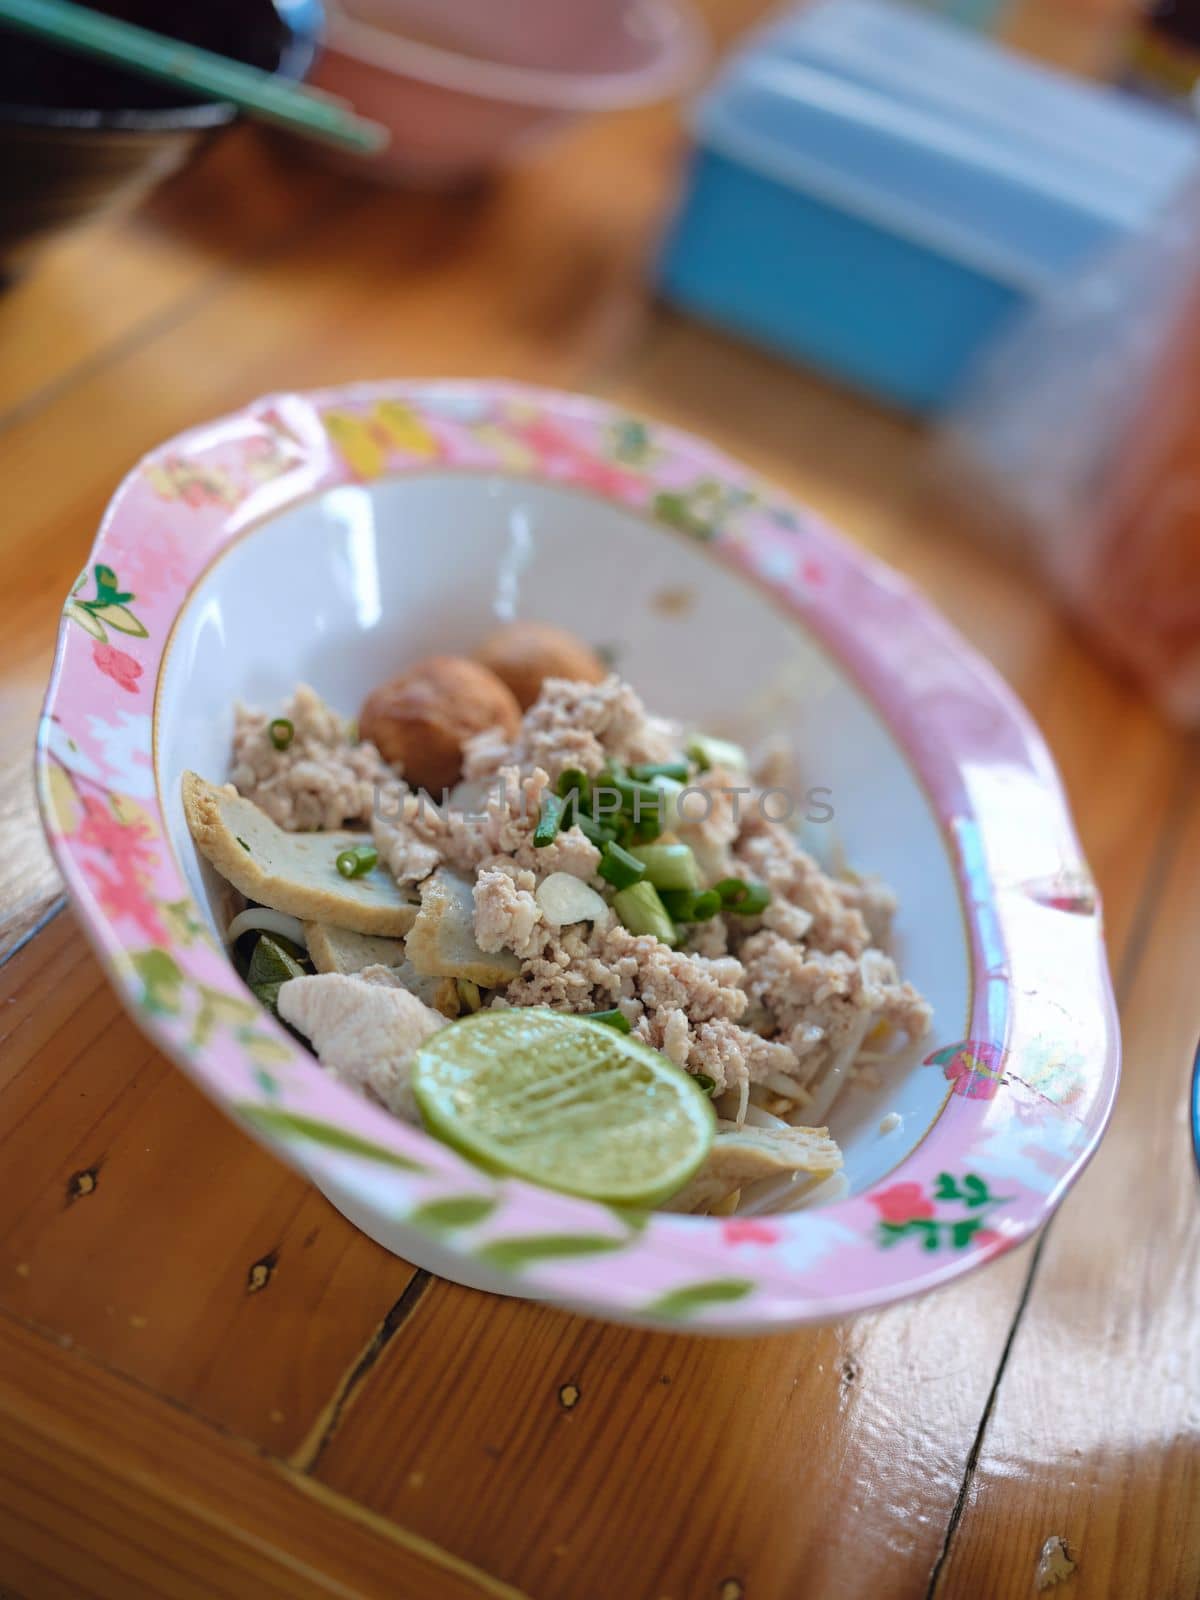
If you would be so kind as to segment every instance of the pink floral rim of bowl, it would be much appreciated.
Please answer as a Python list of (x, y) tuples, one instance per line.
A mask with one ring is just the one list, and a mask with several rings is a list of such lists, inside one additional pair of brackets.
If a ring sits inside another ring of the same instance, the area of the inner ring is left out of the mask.
[[(1117, 1091), (1119, 1043), (1097, 903), (1053, 766), (1040, 737), (1010, 692), (973, 650), (897, 575), (845, 543), (811, 514), (702, 442), (592, 400), (502, 383), (425, 381), (272, 397), (173, 440), (146, 458), (120, 486), (65, 610), (38, 742), (37, 769), (44, 823), (77, 911), (121, 998), (150, 1037), (247, 1129), (358, 1212), (380, 1220), (448, 1274), (622, 1320), (723, 1332), (752, 1332), (838, 1318), (938, 1286), (1021, 1242), (1047, 1219), (1100, 1140)], [(900, 1167), (873, 1188), (823, 1207), (778, 1218), (635, 1217), (477, 1171), (454, 1153), (333, 1081), (250, 997), (210, 933), (172, 851), (153, 773), (152, 709), (169, 633), (192, 585), (244, 530), (326, 489), (431, 470), (503, 473), (578, 488), (681, 529), (788, 607), (868, 696), (924, 784), (950, 848), (968, 926), (973, 1001), (967, 1036), (929, 1057), (950, 1091), (933, 1126)]]

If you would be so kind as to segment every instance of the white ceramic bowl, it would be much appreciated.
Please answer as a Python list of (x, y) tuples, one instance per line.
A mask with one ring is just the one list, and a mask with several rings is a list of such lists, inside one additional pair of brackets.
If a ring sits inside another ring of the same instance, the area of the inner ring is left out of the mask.
[[(560, 1301), (614, 1318), (744, 1332), (844, 1315), (934, 1285), (1010, 1246), (1044, 1220), (1099, 1138), (1115, 1092), (1118, 1046), (1096, 902), (1045, 747), (991, 669), (895, 575), (847, 546), (807, 513), (703, 444), (591, 401), (496, 384), (392, 384), (268, 400), (162, 447), (119, 490), (66, 615), (39, 744), (39, 777), (47, 828), (84, 924), (142, 1025), (214, 1097), (316, 1181), (355, 1222), (399, 1255), (463, 1282)], [(350, 714), (370, 686), (424, 652), (470, 648), (499, 615), (551, 619), (606, 647), (653, 708), (743, 739), (783, 730), (798, 749), (797, 785), (829, 789), (834, 821), (806, 828), (811, 849), (884, 875), (900, 892), (899, 960), (935, 1006), (935, 1036), (876, 1089), (852, 1088), (831, 1121), (846, 1154), (850, 1198), (780, 1219), (653, 1217), (644, 1221), (483, 1173), (334, 1081), (248, 997), (220, 948), (213, 882), (190, 842), (178, 795), (183, 769), (224, 777), (235, 698), (272, 706), (304, 679)]]

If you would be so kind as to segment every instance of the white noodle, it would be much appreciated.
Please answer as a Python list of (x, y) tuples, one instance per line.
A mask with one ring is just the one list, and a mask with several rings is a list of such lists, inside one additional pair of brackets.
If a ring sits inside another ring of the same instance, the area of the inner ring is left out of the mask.
[(751, 1126), (778, 1129), (786, 1129), (789, 1125), (785, 1120), (767, 1111), (759, 1105), (751, 1103), (746, 1111), (745, 1122)]
[(778, 1072), (772, 1072), (763, 1080), (763, 1085), (779, 1097), (802, 1104), (810, 1098), (809, 1091), (792, 1078)]
[(740, 1216), (755, 1216), (776, 1208), (777, 1202), (792, 1194), (794, 1188), (804, 1180), (803, 1188), (807, 1188), (813, 1175), (797, 1170), (759, 1180), (743, 1187), (736, 1214)]
[(229, 925), (226, 935), (227, 942), (232, 944), (244, 933), (251, 930), (259, 930), (280, 935), (303, 949), (307, 948), (303, 924), (299, 919), (284, 913), (264, 907), (248, 907), (233, 918)]
[(777, 1215), (842, 1198), (848, 1191), (848, 1183), (843, 1172), (838, 1171), (822, 1177), (800, 1170), (762, 1180), (743, 1188), (736, 1214), (740, 1216)]
[(749, 1108), (749, 1097), (750, 1081), (747, 1074), (742, 1080), (739, 1086), (739, 1101), (736, 1122), (737, 1127), (741, 1128), (745, 1123)]
[(804, 1108), (805, 1125), (820, 1126), (838, 1094), (866, 1035), (876, 1020), (874, 1013), (865, 1010), (862, 1017), (839, 1053), (824, 1071), (818, 1084), (814, 1085), (812, 1102)]
[(714, 1099), (714, 1107), (719, 1118), (726, 1121), (733, 1121), (736, 1116), (738, 1102), (733, 1091), (727, 1089)]
[(752, 1105), (756, 1105), (775, 1116), (783, 1117), (792, 1113), (809, 1098), (806, 1091), (800, 1090), (794, 1095), (781, 1096), (761, 1084), (751, 1084), (750, 1099)]
[(786, 1203), (777, 1207), (774, 1214), (808, 1208), (815, 1205), (832, 1203), (845, 1197), (849, 1192), (849, 1183), (844, 1172), (837, 1171), (808, 1189), (798, 1192)]

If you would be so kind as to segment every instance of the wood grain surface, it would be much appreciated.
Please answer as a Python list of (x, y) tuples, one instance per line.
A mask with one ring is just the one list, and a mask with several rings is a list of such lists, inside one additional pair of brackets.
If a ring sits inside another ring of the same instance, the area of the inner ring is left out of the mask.
[[(522, 1596), (535, 1600), (820, 1600), (1036, 1595), (1053, 1540), (1066, 1600), (1191, 1600), (1200, 1590), (1200, 1232), (1184, 1115), (1200, 944), (1200, 807), (1195, 751), (1110, 672), (1020, 569), (971, 537), (974, 509), (948, 500), (922, 434), (908, 423), (653, 306), (643, 285), (682, 149), (669, 107), (585, 124), (510, 176), (466, 195), (385, 194), (301, 167), (281, 148), (239, 129), (133, 219), (98, 224), (59, 244), (0, 304), (0, 578), (5, 608), (0, 642), (0, 1013), (0, 1593), (23, 1600), (158, 1596)], [(145, 1042), (111, 994), (60, 895), (33, 806), (28, 757), (59, 610), (112, 488), (141, 453), (174, 431), (272, 388), (429, 373), (505, 375), (587, 389), (710, 436), (915, 578), (1016, 686), (1052, 743), (1105, 901), (1129, 1060), (1116, 1120), (1101, 1153), (1042, 1240), (928, 1299), (827, 1329), (734, 1344), (643, 1333), (455, 1288), (394, 1259), (356, 1233), (303, 1182), (245, 1139)], [(1045, 56), (1088, 68), (1109, 48), (1112, 17), (1042, 4), (1019, 7), (1011, 31)], [(719, 45), (764, 9), (756, 0), (712, 0), (706, 8)]]
[(1185, 770), (1182, 803), (1168, 823), (1157, 869), (1147, 886), (1142, 924), (1122, 973), (1125, 1073), (1114, 1121), (1100, 1151), (1040, 1246), (1037, 1269), (957, 1524), (938, 1594), (984, 1593), (1005, 1600), (1029, 1594), (1029, 1576), (1048, 1537), (1062, 1539), (1076, 1568), (1072, 1589), (1087, 1596), (1200, 1595), (1200, 1293), (1200, 1239), (1197, 1174), (1189, 1137), (1186, 1064), (1196, 1049), (1199, 1020), (1195, 976), (1200, 969), (1200, 919), (1195, 896), (1200, 874), (1200, 764), (1193, 754)]

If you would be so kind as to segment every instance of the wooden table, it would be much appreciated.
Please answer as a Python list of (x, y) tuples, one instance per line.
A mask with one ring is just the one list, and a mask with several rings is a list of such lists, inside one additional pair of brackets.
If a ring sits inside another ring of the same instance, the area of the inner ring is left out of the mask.
[[(229, 137), (141, 216), (63, 241), (0, 304), (0, 820), (0, 908), (0, 1592), (23, 1599), (241, 1596), (535, 1597), (539, 1600), (789, 1600), (799, 1597), (1027, 1597), (1057, 1569), (1071, 1597), (1193, 1597), (1200, 1588), (1200, 1232), (1184, 1110), (1200, 957), (1200, 789), (1195, 751), (1095, 657), (1027, 578), (978, 546), (929, 492), (918, 433), (907, 424), (648, 305), (643, 266), (675, 177), (681, 142), (670, 111), (588, 125), (494, 188), (454, 197), (381, 194), (302, 169), (246, 132)], [(496, 373), (597, 391), (705, 434), (814, 504), (921, 583), (1018, 688), (1051, 740), (1104, 894), (1126, 1037), (1126, 1075), (1115, 1120), (1100, 1154), (1043, 1238), (946, 1292), (851, 1324), (730, 1344), (630, 1331), (454, 1288), (385, 1255), (209, 1106), (123, 1015), (63, 904), (34, 812), (28, 757), (59, 609), (119, 475), (163, 436), (268, 390), (377, 375)], [(1095, 24), (1044, 9), (1017, 17), (1026, 37), (1064, 61), (1088, 60)], [(720, 40), (761, 8), (748, 0), (708, 8)]]

